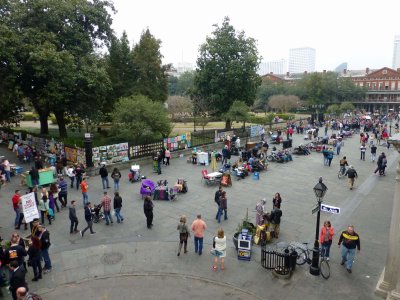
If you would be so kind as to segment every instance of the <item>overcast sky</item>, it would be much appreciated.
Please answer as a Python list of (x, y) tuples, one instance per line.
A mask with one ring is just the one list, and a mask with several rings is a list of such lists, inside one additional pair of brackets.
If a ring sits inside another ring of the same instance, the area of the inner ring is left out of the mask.
[(125, 29), (131, 42), (137, 43), (143, 30), (148, 28), (153, 35), (162, 41), (161, 53), (164, 57), (164, 63), (172, 63), (187, 62), (195, 64), (198, 54), (199, 45), (205, 42), (206, 36), (210, 36), (213, 29), (212, 24), (221, 25), (225, 16), (230, 17), (230, 22), (236, 30), (245, 32), (247, 36), (257, 40), (258, 50), (264, 61), (288, 59), (289, 48), (311, 47), (316, 49), (316, 70), (331, 70), (343, 62), (347, 62), (350, 70), (370, 68), (391, 67), (392, 61), (394, 36), (400, 33), (400, 0), (382, 0), (378, 1), (366, 0), (254, 0), (247, 1), (229, 0), (148, 0), (144, 1), (122, 0), (113, 0), (117, 12), (113, 17), (113, 28), (119, 37)]

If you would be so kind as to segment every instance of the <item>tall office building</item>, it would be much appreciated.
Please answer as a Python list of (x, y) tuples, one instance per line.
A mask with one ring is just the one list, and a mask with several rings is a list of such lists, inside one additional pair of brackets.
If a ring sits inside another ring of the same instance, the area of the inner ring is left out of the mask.
[(289, 72), (292, 73), (302, 73), (306, 71), (309, 72), (314, 72), (315, 70), (316, 50), (312, 48), (308, 47), (304, 47), (302, 48), (298, 48), (290, 49), (289, 52)]
[(396, 35), (394, 40), (394, 44), (393, 57), (392, 68), (396, 70), (398, 68), (400, 68), (400, 35)]
[(279, 59), (281, 60), (267, 61), (263, 62), (260, 64), (258, 73), (261, 75), (270, 74), (270, 73), (277, 74), (285, 74), (286, 72), (286, 60), (284, 59)]

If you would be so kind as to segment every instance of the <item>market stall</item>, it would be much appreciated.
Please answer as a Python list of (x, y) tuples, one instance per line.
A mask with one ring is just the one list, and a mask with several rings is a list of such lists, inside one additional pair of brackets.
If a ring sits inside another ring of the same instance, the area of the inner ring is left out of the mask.
[[(39, 185), (41, 186), (48, 185), (55, 182), (56, 180), (54, 177), (53, 169), (51, 168), (45, 168), (47, 169), (43, 169), (39, 170)], [(31, 188), (33, 187), (31, 176), (29, 173), (30, 172), (25, 172), (26, 182), (27, 186)]]

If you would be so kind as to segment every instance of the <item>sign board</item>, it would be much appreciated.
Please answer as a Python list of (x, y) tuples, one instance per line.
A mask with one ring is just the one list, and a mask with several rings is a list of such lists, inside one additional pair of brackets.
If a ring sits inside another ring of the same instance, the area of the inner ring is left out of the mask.
[(335, 214), (340, 214), (340, 208), (338, 207), (336, 207), (324, 204), (321, 204), (321, 210), (327, 212)]
[(312, 214), (313, 214), (319, 211), (319, 206), (317, 206), (313, 209), (312, 210)]
[(31, 193), (21, 196), (22, 207), (26, 223), (32, 222), (35, 218), (39, 218), (39, 215), (38, 210), (36, 205), (34, 193)]
[(91, 139), (92, 137), (91, 133), (85, 133), (84, 136), (86, 139)]

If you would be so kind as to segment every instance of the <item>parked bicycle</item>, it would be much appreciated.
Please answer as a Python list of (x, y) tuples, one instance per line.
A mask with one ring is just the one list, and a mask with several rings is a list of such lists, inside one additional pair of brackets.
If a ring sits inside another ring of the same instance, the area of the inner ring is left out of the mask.
[[(308, 248), (308, 243), (291, 242), (289, 246), (289, 247), (294, 248), (297, 253), (298, 253), (296, 263), (298, 265), (303, 265), (306, 263), (311, 264), (312, 262), (311, 254), (313, 250)], [(325, 256), (325, 251), (321, 248), (319, 248), (320, 259), (319, 266), (321, 276), (325, 279), (328, 279), (330, 276), (330, 267), (328, 259)]]

